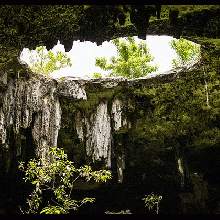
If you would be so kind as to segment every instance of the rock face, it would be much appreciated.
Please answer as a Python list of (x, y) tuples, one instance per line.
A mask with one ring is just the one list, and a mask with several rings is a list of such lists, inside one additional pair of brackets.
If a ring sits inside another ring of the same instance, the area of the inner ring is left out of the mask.
[[(83, 116), (79, 111), (76, 115), (76, 128), (78, 136), (81, 141), (85, 141), (86, 149), (86, 154), (91, 157), (93, 162), (99, 160), (104, 159), (105, 162), (105, 166), (111, 168), (111, 161), (114, 156), (117, 162), (118, 182), (122, 183), (123, 179), (123, 171), (125, 168), (124, 156), (125, 157), (124, 153), (120, 153), (113, 149), (112, 150), (114, 141), (113, 138), (113, 133), (119, 131), (123, 129), (131, 128), (131, 125), (127, 118), (123, 114), (123, 110), (124, 104), (121, 100), (117, 99), (110, 103), (110, 101), (106, 99), (105, 101), (101, 101), (98, 105), (94, 113), (91, 114), (90, 117)], [(107, 107), (111, 105), (111, 108)]]
[[(70, 121), (73, 117), (75, 122), (69, 126), (69, 131), (73, 127), (75, 128), (78, 138), (83, 145), (87, 157), (91, 159), (94, 164), (97, 161), (103, 161), (103, 166), (111, 168), (112, 166), (112, 160), (115, 161), (118, 177), (118, 182), (123, 183), (123, 171), (125, 168), (125, 151), (123, 148), (125, 135), (133, 128), (133, 119), (129, 117), (128, 110), (133, 108), (132, 103), (132, 99), (135, 97), (123, 97), (123, 91), (119, 92), (117, 88), (128, 88), (133, 89), (134, 87), (149, 86), (161, 82), (167, 82), (174, 79), (182, 74), (184, 75), (185, 69), (183, 68), (177, 68), (170, 71), (157, 75), (149, 76), (142, 78), (134, 79), (130, 80), (122, 77), (97, 79), (85, 79), (68, 77), (59, 82), (58, 87), (58, 95), (62, 98), (66, 97), (70, 100), (72, 100), (70, 109), (77, 108), (73, 112), (73, 116), (69, 117), (66, 115), (71, 113), (66, 112), (64, 117), (67, 117), (66, 121)], [(128, 92), (124, 91), (124, 95)], [(67, 107), (66, 103), (63, 107)], [(80, 99), (77, 102), (76, 99)], [(72, 144), (74, 146), (74, 140)]]
[[(98, 169), (108, 168), (112, 170), (115, 183), (120, 183), (119, 185), (135, 188), (143, 187), (143, 192), (149, 186), (153, 185), (164, 188), (161, 184), (165, 181), (171, 181), (173, 186), (185, 189), (188, 182), (194, 185), (195, 190), (199, 184), (207, 191), (207, 187), (200, 174), (199, 181), (194, 184), (189, 169), (198, 170), (199, 165), (190, 165), (189, 157), (195, 154), (194, 149), (199, 140), (200, 136), (213, 135), (211, 139), (213, 143), (208, 139), (202, 139), (202, 143), (211, 146), (218, 143), (218, 123), (214, 121), (210, 126), (210, 120), (217, 120), (216, 113), (219, 107), (214, 101), (218, 95), (214, 89), (208, 92), (210, 104), (215, 110), (207, 109), (206, 98), (204, 91), (204, 67), (209, 63), (206, 74), (211, 73), (209, 83), (218, 88), (218, 65), (219, 59), (214, 44), (207, 48), (202, 49), (203, 57), (198, 63), (188, 69), (184, 68), (177, 68), (158, 75), (148, 75), (147, 77), (129, 80), (122, 77), (114, 78), (92, 79), (67, 77), (59, 80), (50, 79), (33, 73), (24, 65), (22, 69), (29, 74), (20, 73), (14, 77), (10, 77), (7, 71), (1, 72), (0, 85), (0, 167), (3, 176), (10, 175), (17, 169), (18, 161), (27, 161), (35, 157), (40, 157), (49, 162), (54, 159), (47, 155), (51, 147), (62, 147), (74, 162), (77, 167), (88, 163)], [(204, 201), (207, 197), (199, 197), (194, 193), (188, 192), (181, 195), (185, 211), (191, 203), (203, 204), (202, 208), (204, 212), (206, 206)], [(210, 114), (214, 116), (205, 124), (197, 124), (203, 122)], [(187, 193), (191, 193), (194, 200), (186, 200)], [(197, 123), (190, 124), (190, 120), (196, 120)], [(194, 119), (195, 115), (203, 119)], [(179, 195), (180, 191), (178, 188), (175, 192)], [(204, 174), (210, 175), (205, 169)], [(190, 148), (191, 155), (187, 152)], [(197, 112), (200, 108), (199, 116)]]
[[(97, 107), (96, 112), (92, 114), (89, 118), (84, 118), (80, 115), (80, 111), (77, 117), (77, 124), (76, 122), (77, 127), (76, 127), (79, 138), (83, 141), (85, 140), (86, 142), (86, 153), (87, 155), (92, 157), (93, 162), (102, 158), (106, 160), (106, 165), (111, 168), (111, 131), (110, 116), (107, 109), (107, 102), (101, 102)], [(83, 131), (84, 129), (85, 133), (81, 131)], [(82, 123), (79, 122), (82, 121)]]
[[(31, 128), (32, 136), (37, 147), (35, 148), (36, 156), (43, 158), (47, 161), (51, 159), (48, 154), (50, 147), (55, 147), (57, 144), (58, 131), (60, 127), (61, 117), (61, 110), (58, 97), (54, 93), (56, 89), (57, 85), (56, 81), (39, 77), (32, 77), (28, 79), (24, 78), (10, 79), (7, 84), (7, 88), (4, 93), (2, 99), (2, 104), (0, 108), (0, 122), (1, 120), (0, 129), (1, 130), (0, 137), (4, 151), (9, 151), (13, 144), (7, 135), (7, 130), (11, 128), (18, 137), (21, 129)], [(18, 146), (16, 157), (21, 155), (22, 151), (21, 146)], [(10, 169), (9, 168), (11, 158), (6, 158), (7, 164), (6, 170)]]
[[(52, 159), (48, 154), (51, 147), (57, 146), (58, 133), (61, 125), (61, 118), (62, 112), (59, 99), (65, 97), (74, 103), (74, 100), (81, 100), (80, 102), (86, 103), (88, 98), (87, 92), (90, 87), (95, 85), (96, 93), (102, 90), (109, 91), (120, 86), (129, 86), (139, 84), (151, 84), (161, 80), (169, 80), (176, 76), (176, 70), (156, 76), (130, 80), (120, 77), (116, 78), (94, 79), (88, 79), (66, 78), (58, 82), (55, 80), (31, 73), (31, 77), (19, 77), (7, 79), (7, 73), (2, 74), (1, 85), (3, 91), (1, 94), (0, 117), (0, 138), (5, 158), (6, 170), (9, 170), (10, 162), (13, 158), (10, 154), (11, 148), (16, 147), (16, 157), (21, 156), (23, 151), (21, 144), (13, 146), (13, 142), (10, 138), (11, 131), (17, 142), (29, 138), (24, 136), (21, 131), (27, 129), (31, 129), (31, 133), (35, 147), (33, 146), (36, 156), (43, 158), (48, 162)], [(119, 132), (124, 129), (131, 129), (131, 123), (123, 112), (125, 106), (129, 106), (129, 102), (119, 98), (115, 98), (104, 98), (98, 101), (93, 110), (89, 115), (84, 113), (79, 109), (75, 116), (75, 128), (79, 139), (85, 143), (85, 151), (87, 156), (92, 158), (93, 162), (104, 159), (106, 167), (111, 167), (111, 162), (113, 155), (116, 157), (118, 174), (119, 176), (118, 182), (122, 182), (123, 176), (122, 174), (125, 167), (124, 160), (125, 156), (123, 152), (119, 153), (112, 149), (114, 141), (113, 134)]]
[[(178, 5), (175, 6), (171, 5), (84, 5), (35, 5), (28, 7), (21, 5), (3, 5), (0, 7), (2, 34), (0, 38), (0, 42), (3, 46), (0, 55), (4, 56), (11, 52), (8, 48), (21, 50), (25, 47), (34, 48), (40, 45), (45, 45), (49, 51), (56, 44), (58, 39), (65, 47), (66, 51), (71, 50), (73, 41), (78, 39), (82, 41), (87, 40), (100, 44), (106, 40), (110, 40), (115, 37), (137, 35), (141, 38), (145, 39), (146, 35), (170, 35), (178, 38), (182, 35), (205, 37), (212, 37), (214, 38), (219, 36), (219, 5)], [(153, 21), (149, 18), (153, 17)]]
[(71, 98), (82, 99), (86, 100), (87, 98), (87, 96), (85, 90), (85, 86), (79, 81), (73, 79), (75, 78), (70, 78), (60, 83), (59, 84), (57, 89), (57, 93), (59, 93), (59, 96), (69, 97)]

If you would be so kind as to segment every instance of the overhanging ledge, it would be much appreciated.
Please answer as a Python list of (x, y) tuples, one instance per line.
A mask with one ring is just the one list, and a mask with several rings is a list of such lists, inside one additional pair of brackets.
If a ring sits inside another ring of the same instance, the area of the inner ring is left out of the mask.
[[(151, 74), (145, 77), (138, 78), (132, 79), (128, 79), (124, 77), (109, 77), (97, 79), (95, 78), (87, 78), (73, 77), (71, 76), (62, 78), (61, 80), (57, 79), (58, 83), (58, 86), (57, 91), (59, 96), (63, 96), (72, 97), (71, 93), (72, 89), (68, 89), (69, 86), (73, 86), (76, 87), (77, 91), (80, 90), (80, 91), (86, 89), (87, 86), (92, 85), (96, 86), (97, 88), (101, 88), (110, 89), (119, 86), (127, 86), (127, 87), (136, 85), (140, 85), (149, 86), (159, 83), (164, 83), (169, 82), (175, 79), (185, 75), (184, 73), (188, 72), (189, 70), (183, 67), (178, 67), (165, 72), (160, 73), (156, 74)], [(80, 95), (79, 98), (87, 99), (86, 98), (86, 96), (84, 92), (82, 92), (82, 98)], [(78, 97), (74, 97), (72, 98), (76, 98)]]

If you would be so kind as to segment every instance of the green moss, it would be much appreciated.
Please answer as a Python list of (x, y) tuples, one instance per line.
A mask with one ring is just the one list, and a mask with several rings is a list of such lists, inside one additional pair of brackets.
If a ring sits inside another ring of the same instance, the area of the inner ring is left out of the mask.
[(216, 9), (220, 7), (219, 5), (162, 5), (161, 10), (161, 18), (163, 19), (167, 19), (169, 18), (169, 14), (170, 10), (175, 11), (173, 10), (179, 11), (178, 17), (180, 17), (185, 14), (194, 12), (199, 11), (206, 9), (208, 10), (212, 10)]

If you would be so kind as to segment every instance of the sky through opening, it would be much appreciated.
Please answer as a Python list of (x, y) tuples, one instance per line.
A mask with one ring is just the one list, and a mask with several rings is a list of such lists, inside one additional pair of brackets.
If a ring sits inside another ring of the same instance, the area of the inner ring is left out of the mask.
[[(95, 43), (89, 41), (81, 42), (79, 40), (73, 42), (73, 46), (71, 50), (66, 54), (71, 58), (72, 66), (64, 68), (59, 70), (56, 70), (50, 75), (54, 78), (58, 78), (67, 76), (82, 77), (92, 77), (94, 73), (101, 73), (103, 77), (108, 73), (99, 67), (95, 66), (95, 57), (106, 57), (108, 61), (111, 56), (117, 56), (117, 50), (115, 46), (111, 43), (106, 41), (99, 46)], [(146, 42), (151, 54), (155, 59), (148, 64), (157, 64), (159, 68), (156, 72), (148, 73), (151, 74), (156, 74), (172, 69), (172, 59), (176, 59), (176, 54), (174, 50), (170, 48), (169, 42), (174, 38), (169, 36), (156, 36), (148, 35), (145, 41), (135, 37), (135, 42), (138, 43), (142, 41)], [(24, 48), (23, 52), (20, 58), (29, 64), (29, 56), (28, 49)], [(58, 41), (58, 43), (51, 51), (61, 51), (65, 52), (64, 46)]]

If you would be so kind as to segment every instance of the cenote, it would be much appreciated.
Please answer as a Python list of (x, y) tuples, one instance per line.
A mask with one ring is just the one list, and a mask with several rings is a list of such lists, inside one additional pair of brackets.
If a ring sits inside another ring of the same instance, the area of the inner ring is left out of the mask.
[[(1, 180), (0, 195), (0, 212), (7, 214), (19, 214), (28, 209), (27, 199), (33, 190), (33, 185), (29, 182), (24, 182), (24, 173), (18, 169), (19, 160), (27, 163), (32, 158), (43, 158), (48, 162), (54, 161), (48, 153), (54, 147), (63, 148), (76, 168), (89, 164), (93, 170), (107, 169), (111, 170), (112, 178), (103, 183), (88, 182), (81, 178), (76, 181), (72, 191), (72, 199), (95, 198), (95, 202), (85, 204), (77, 210), (70, 210), (70, 214), (103, 214), (107, 212), (119, 212), (128, 210), (133, 214), (156, 214), (155, 207), (150, 210), (146, 207), (143, 198), (152, 193), (162, 196), (159, 207), (159, 214), (208, 214), (219, 213), (220, 191), (219, 193), (220, 143), (219, 109), (220, 101), (220, 63), (219, 58), (220, 52), (219, 5), (178, 6), (164, 5), (137, 5), (99, 6), (90, 5), (56, 6), (12, 6), (0, 6), (1, 22), (3, 31), (0, 37), (0, 161), (0, 176)], [(141, 40), (150, 35), (170, 36), (176, 39), (184, 38), (200, 45), (200, 59), (192, 65), (174, 68), (157, 74), (149, 74), (145, 77), (130, 79), (123, 77), (104, 77), (100, 78), (64, 76), (58, 79), (33, 72), (27, 64), (18, 59), (24, 47), (33, 50), (43, 45), (50, 51), (59, 41), (69, 53), (75, 40), (94, 42), (98, 45), (116, 38), (138, 36)], [(46, 206), (52, 194), (48, 193), (41, 206)]]

